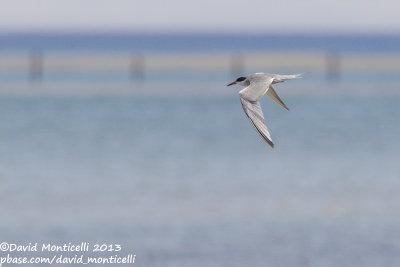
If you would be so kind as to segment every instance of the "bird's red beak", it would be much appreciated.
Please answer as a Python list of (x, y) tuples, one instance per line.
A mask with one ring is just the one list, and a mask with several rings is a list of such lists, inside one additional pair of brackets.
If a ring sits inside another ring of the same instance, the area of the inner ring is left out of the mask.
[(228, 86), (235, 85), (236, 83), (236, 81), (233, 82), (227, 85)]

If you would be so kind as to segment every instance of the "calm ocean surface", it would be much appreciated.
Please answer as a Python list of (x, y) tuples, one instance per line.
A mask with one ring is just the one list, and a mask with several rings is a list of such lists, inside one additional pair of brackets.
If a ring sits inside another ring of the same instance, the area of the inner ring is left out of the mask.
[[(98, 256), (136, 254), (136, 266), (212, 266), (325, 266), (400, 266), (400, 96), (397, 92), (397, 79), (390, 81), (391, 93), (380, 94), (377, 87), (381, 80), (371, 78), (371, 83), (361, 79), (348, 83), (344, 78), (337, 87), (375, 87), (374, 93), (338, 94), (286, 93), (317, 84), (321, 90), (332, 90), (336, 87), (311, 74), (308, 78), (286, 82), (275, 87), (291, 110), (287, 112), (268, 98), (261, 99), (264, 113), (276, 147), (272, 149), (258, 136), (243, 112), (237, 94), (238, 88), (226, 88), (225, 75), (200, 84), (196, 79), (184, 81), (190, 92), (207, 88), (226, 91), (220, 95), (165, 95), (157, 96), (142, 94), (127, 96), (72, 95), (68, 96), (0, 96), (0, 240), (18, 244), (39, 243), (67, 244), (80, 242), (122, 244), (122, 252), (89, 253)], [(17, 253), (13, 255), (52, 256), (57, 253)], [(171, 78), (169, 85), (164, 78), (164, 88), (181, 83), (178, 78)], [(47, 86), (62, 87), (64, 83), (58, 82)], [(83, 88), (94, 84), (76, 83)]]
[(369, 98), (341, 97), (335, 98), (289, 97), (285, 99), (292, 112), (287, 112), (268, 99), (263, 101), (266, 118), (276, 144), (272, 151), (261, 139), (244, 116), (238, 98), (101, 98), (4, 98), (0, 98), (0, 149), (1, 218), (0, 227), (2, 239), (12, 242), (53, 242), (59, 244), (84, 241), (122, 243), (125, 252), (132, 251), (137, 254), (137, 265), (146, 266), (397, 266), (400, 261), (400, 194), (399, 135), (400, 98), (396, 97)]

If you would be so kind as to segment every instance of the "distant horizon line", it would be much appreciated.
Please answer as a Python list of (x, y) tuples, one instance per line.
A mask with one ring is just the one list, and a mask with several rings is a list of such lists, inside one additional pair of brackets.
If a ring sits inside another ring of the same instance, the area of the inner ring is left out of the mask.
[(392, 32), (372, 32), (356, 31), (352, 32), (346, 31), (330, 31), (326, 32), (316, 31), (308, 31), (278, 32), (274, 31), (252, 32), (236, 31), (238, 32), (229, 31), (225, 32), (215, 31), (137, 31), (119, 30), (111, 31), (101, 30), (97, 31), (87, 30), (75, 31), (71, 30), (67, 31), (43, 30), (35, 30), (17, 31), (1, 30), (0, 28), (0, 36), (24, 36), (35, 35), (58, 36), (64, 35), (65, 36), (72, 35), (81, 36), (98, 36), (102, 35), (111, 36), (241, 36), (296, 36), (332, 37), (336, 36), (345, 37), (354, 37), (361, 36), (359, 37), (378, 36), (388, 36), (392, 37), (399, 36), (400, 38), (400, 33)]
[(212, 32), (204, 33), (182, 32), (178, 33), (166, 32), (159, 33), (151, 32), (108, 32), (101, 32), (16, 32), (0, 32), (0, 49), (24, 50), (29, 49), (68, 50), (90, 49), (107, 50), (154, 51), (243, 51), (270, 50), (301, 51), (312, 51), (385, 52), (399, 52), (400, 38), (399, 34), (325, 33), (278, 33), (269, 32), (261, 33), (218, 33)]

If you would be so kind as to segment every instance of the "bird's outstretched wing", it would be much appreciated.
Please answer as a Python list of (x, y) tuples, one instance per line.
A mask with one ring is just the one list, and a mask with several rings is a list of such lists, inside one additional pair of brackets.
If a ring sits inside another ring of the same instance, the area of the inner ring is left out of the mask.
[(272, 141), (271, 136), (265, 123), (262, 110), (260, 105), (258, 101), (250, 101), (242, 97), (240, 97), (240, 98), (244, 111), (254, 127), (264, 140), (272, 147), (274, 147), (274, 145)]
[(266, 93), (266, 95), (267, 95), (273, 100), (287, 110), (289, 110), (289, 109), (280, 98), (272, 86), (273, 85), (269, 85), (269, 87)]

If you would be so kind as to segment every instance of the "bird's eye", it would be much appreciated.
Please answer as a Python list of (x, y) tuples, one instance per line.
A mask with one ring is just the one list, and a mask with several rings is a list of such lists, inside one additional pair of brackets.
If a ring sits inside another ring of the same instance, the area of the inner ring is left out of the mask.
[(239, 82), (243, 81), (247, 78), (245, 77), (239, 77), (239, 79), (238, 77), (236, 81)]

